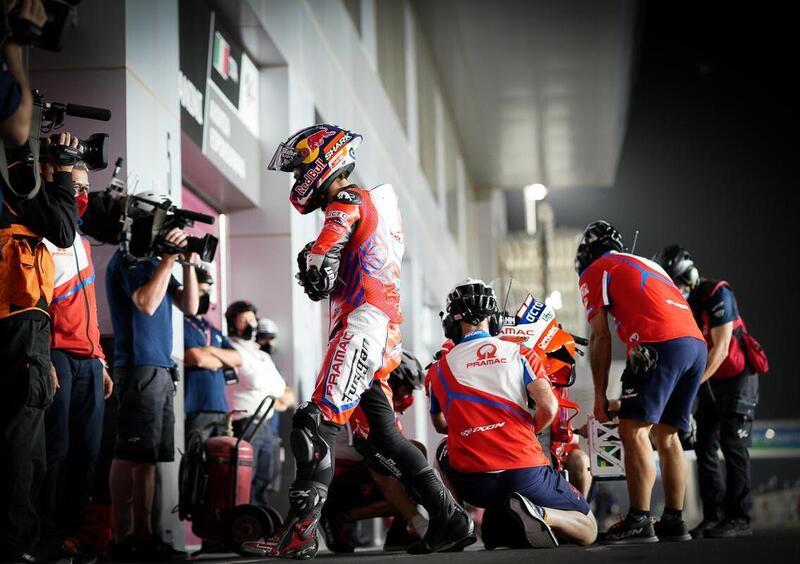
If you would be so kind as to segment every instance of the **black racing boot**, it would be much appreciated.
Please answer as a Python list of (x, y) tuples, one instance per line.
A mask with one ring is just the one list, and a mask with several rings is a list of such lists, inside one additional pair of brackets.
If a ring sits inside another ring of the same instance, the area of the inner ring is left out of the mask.
[(463, 508), (456, 503), (452, 496), (429, 466), (415, 477), (412, 485), (430, 516), (429, 526), (427, 532), (422, 540), (409, 546), (407, 552), (411, 554), (425, 554), (450, 550), (461, 550), (477, 541), (474, 523)]
[(318, 482), (308, 482), (297, 480), (292, 486), (289, 493), (290, 501), (290, 508), (286, 520), (266, 541), (249, 541), (242, 544), (242, 551), (265, 557), (278, 557), (304, 560), (314, 558), (318, 552), (319, 546), (317, 531), (323, 505), (327, 496), (327, 486)]

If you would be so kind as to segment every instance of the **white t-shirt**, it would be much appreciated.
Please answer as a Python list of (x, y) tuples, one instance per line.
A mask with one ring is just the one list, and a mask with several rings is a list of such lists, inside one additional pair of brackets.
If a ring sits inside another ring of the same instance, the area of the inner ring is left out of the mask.
[(246, 341), (233, 336), (230, 340), (232, 346), (242, 355), (242, 365), (235, 369), (238, 379), (236, 384), (229, 385), (225, 388), (229, 409), (235, 411), (242, 410), (246, 412), (234, 415), (234, 420), (253, 415), (258, 406), (265, 396), (281, 397), (286, 388), (286, 382), (278, 371), (270, 355), (260, 349), (259, 345), (252, 341)]

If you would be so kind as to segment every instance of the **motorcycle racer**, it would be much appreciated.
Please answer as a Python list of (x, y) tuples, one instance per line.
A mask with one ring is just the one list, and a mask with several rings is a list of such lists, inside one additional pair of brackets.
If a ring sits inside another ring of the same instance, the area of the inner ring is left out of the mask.
[(312, 559), (318, 551), (317, 526), (333, 475), (335, 438), (360, 402), (370, 424), (369, 441), (391, 456), (408, 476), (415, 496), (430, 515), (430, 525), (424, 539), (408, 548), (411, 553), (430, 553), (474, 542), (474, 525), (462, 508), (456, 504), (419, 450), (402, 436), (395, 425), (391, 390), (386, 380), (400, 362), (401, 340), (399, 325), (402, 320), (398, 284), (404, 244), (400, 214), (394, 189), (388, 183), (367, 190), (347, 182), (355, 166), (355, 152), (362, 139), (361, 135), (329, 124), (320, 124), (300, 130), (279, 146), (268, 168), (295, 174), (289, 200), (300, 213), (307, 214), (321, 207), (325, 212), (324, 226), (316, 240), (306, 245), (298, 257), (298, 281), (314, 302), (330, 297), (330, 327), (328, 347), (311, 401), (301, 405), (294, 416), (290, 444), (297, 463), (297, 476), (290, 489), (290, 509), (284, 524), (265, 542), (245, 543), (243, 549), (259, 555)]

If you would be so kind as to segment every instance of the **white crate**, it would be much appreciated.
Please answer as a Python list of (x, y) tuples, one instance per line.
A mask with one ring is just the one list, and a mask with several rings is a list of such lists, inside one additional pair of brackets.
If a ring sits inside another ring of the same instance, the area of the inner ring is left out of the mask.
[(593, 477), (599, 480), (608, 480), (625, 479), (624, 458), (624, 449), (619, 435), (617, 423), (600, 423), (592, 415), (588, 415), (587, 430), (589, 447), (590, 465), (590, 470)]

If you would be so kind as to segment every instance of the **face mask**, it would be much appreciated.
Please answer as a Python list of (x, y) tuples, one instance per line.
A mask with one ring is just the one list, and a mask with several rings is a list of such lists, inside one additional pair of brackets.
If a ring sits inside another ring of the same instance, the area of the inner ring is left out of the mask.
[(247, 325), (243, 330), (240, 335), (243, 340), (250, 341), (255, 341), (256, 335), (257, 326)]
[(210, 305), (210, 294), (202, 294), (199, 299), (199, 303), (196, 316), (197, 315), (199, 316), (204, 315), (208, 312)]
[(75, 199), (78, 211), (78, 218), (82, 217), (86, 211), (88, 207), (88, 198), (89, 200), (88, 194), (79, 194)]
[(691, 291), (691, 290), (687, 288), (682, 288), (681, 291), (682, 296), (688, 301)]
[(261, 350), (266, 353), (268, 354), (272, 354), (273, 350), (273, 348), (272, 343), (266, 343), (261, 346)]

